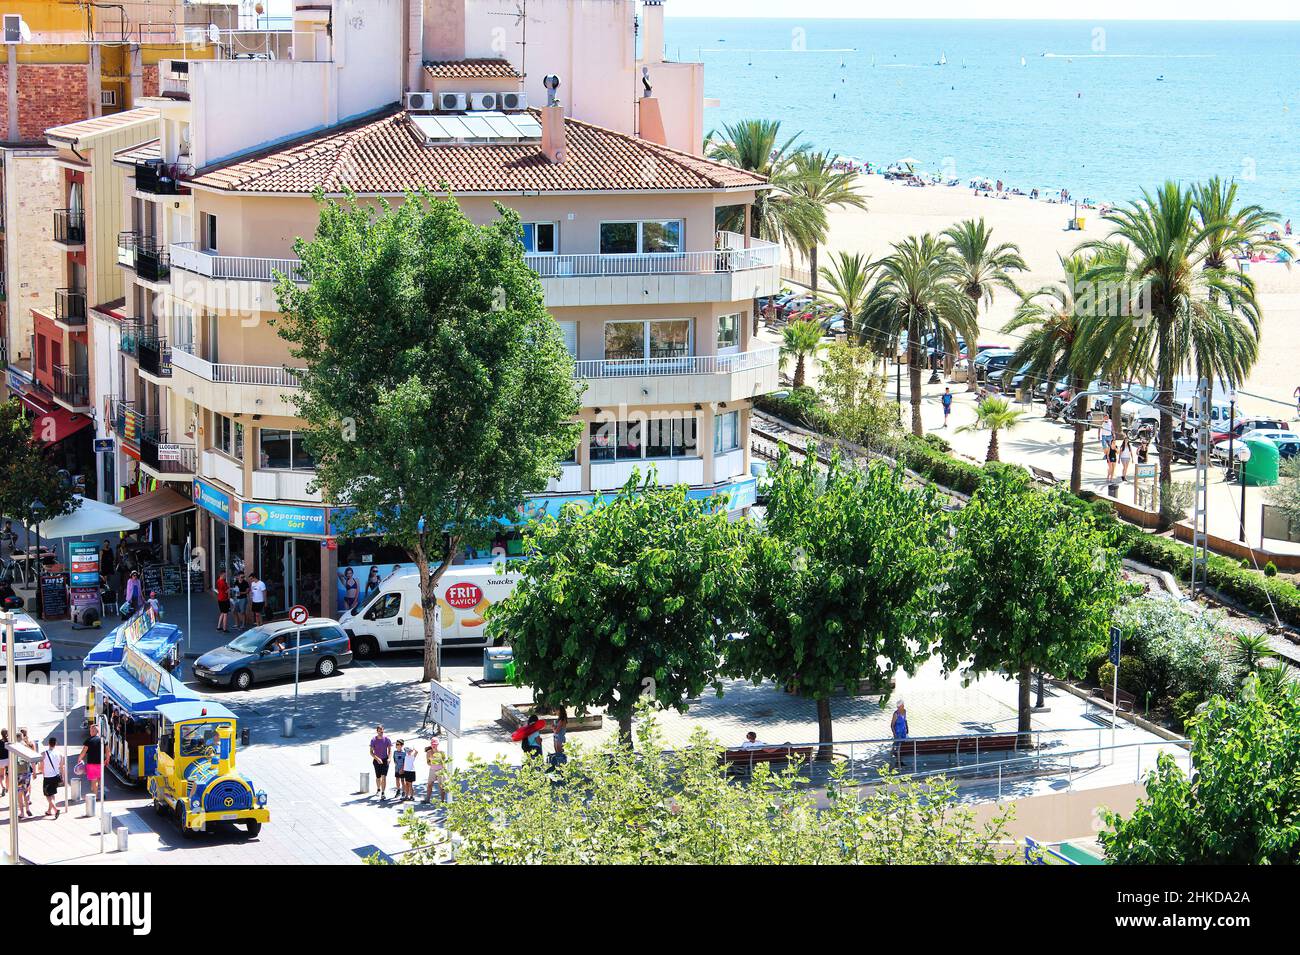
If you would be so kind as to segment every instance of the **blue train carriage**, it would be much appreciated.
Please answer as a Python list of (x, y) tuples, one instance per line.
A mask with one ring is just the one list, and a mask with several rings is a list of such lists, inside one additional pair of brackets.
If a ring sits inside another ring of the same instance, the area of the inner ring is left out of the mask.
[[(84, 658), (83, 665), (87, 671), (93, 673), (103, 668), (121, 665), (128, 646), (176, 676), (180, 676), (182, 632), (178, 626), (161, 622), (152, 611), (146, 608), (107, 634)], [(99, 710), (97, 697), (93, 683), (86, 704), (86, 724), (94, 720)]]
[(123, 647), (120, 664), (99, 667), (94, 670), (89, 706), (93, 707), (91, 718), (97, 721), (105, 742), (108, 769), (124, 784), (142, 787), (154, 772), (159, 723), (159, 707), (169, 703), (198, 700), (198, 695), (154, 659), (146, 647), (139, 649), (140, 643)]
[(147, 785), (155, 808), (162, 815), (170, 815), (187, 838), (215, 823), (243, 824), (249, 837), (258, 835), (262, 825), (270, 819), (266, 793), (255, 789), (251, 780), (236, 770), (235, 761), (237, 721), (234, 714), (218, 702), (193, 700), (158, 705), (159, 730), (154, 771)]

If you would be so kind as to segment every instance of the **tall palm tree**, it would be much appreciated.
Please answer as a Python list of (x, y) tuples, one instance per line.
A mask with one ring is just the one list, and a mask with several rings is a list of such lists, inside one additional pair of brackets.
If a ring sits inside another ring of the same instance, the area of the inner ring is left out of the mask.
[(824, 346), (822, 340), (822, 329), (816, 321), (803, 320), (790, 323), (783, 328), (780, 356), (783, 366), (787, 359), (793, 357), (796, 363), (792, 381), (793, 387), (800, 388), (805, 385), (806, 359), (821, 350)]
[(894, 244), (891, 252), (875, 264), (877, 278), (863, 304), (859, 329), (860, 339), (883, 352), (890, 342), (897, 343), (905, 332), (907, 339), (912, 433), (917, 436), (923, 435), (920, 410), (922, 357), (921, 338), (934, 331), (945, 351), (955, 351), (958, 336), (974, 343), (977, 333), (976, 304), (958, 285), (963, 272), (961, 262), (950, 252), (947, 242), (930, 233), (906, 238)]
[(1156, 402), (1160, 411), (1158, 439), (1161, 487), (1169, 484), (1172, 467), (1173, 408), (1175, 375), (1190, 370), (1214, 380), (1221, 373), (1230, 384), (1239, 380), (1253, 362), (1238, 335), (1253, 335), (1257, 343), (1261, 314), (1254, 284), (1244, 273), (1205, 266), (1215, 246), (1211, 239), (1228, 227), (1221, 221), (1203, 221), (1197, 214), (1192, 190), (1168, 181), (1154, 193), (1144, 190), (1141, 198), (1105, 214), (1112, 227), (1110, 239), (1085, 243), (1081, 248), (1101, 251), (1104, 257), (1086, 278), (1100, 288), (1120, 290), (1130, 306), (1122, 317), (1134, 325), (1135, 353), (1144, 349), (1156, 379)]
[(1236, 182), (1215, 177), (1203, 184), (1194, 184), (1191, 188), (1191, 202), (1197, 218), (1203, 227), (1209, 226), (1205, 239), (1207, 247), (1203, 267), (1207, 269), (1227, 269), (1234, 253), (1241, 252), (1248, 255), (1253, 252), (1280, 251), (1286, 248), (1283, 242), (1268, 237), (1275, 230), (1279, 215), (1254, 204), (1239, 207), (1236, 202), (1238, 186)]
[(1000, 460), (999, 456), (998, 431), (1013, 429), (1023, 415), (1023, 411), (1013, 409), (1006, 398), (991, 396), (979, 402), (976, 409), (976, 423), (959, 427), (958, 432), (985, 430), (991, 431), (990, 439), (986, 455), (986, 462), (996, 462)]
[(851, 339), (856, 337), (856, 324), (868, 292), (873, 268), (869, 258), (861, 253), (841, 252), (831, 254), (829, 267), (823, 266), (820, 270), (821, 277), (825, 282), (828, 290), (820, 294), (821, 298), (840, 308), (845, 314), (845, 331)]
[[(961, 266), (960, 283), (962, 290), (975, 304), (977, 316), (981, 305), (992, 305), (996, 288), (1002, 288), (1018, 294), (1019, 290), (1010, 273), (1027, 270), (1027, 266), (1014, 242), (994, 244), (991, 231), (982, 218), (978, 220), (968, 219), (952, 226), (943, 232)], [(975, 391), (974, 359), (977, 342), (976, 338), (967, 338), (967, 349), (969, 373), (967, 391)]]
[[(1055, 384), (1064, 375), (1074, 396), (1080, 395), (1097, 372), (1099, 365), (1079, 343), (1087, 336), (1090, 319), (1081, 313), (1077, 299), (1083, 276), (1090, 266), (1088, 260), (1077, 255), (1059, 257), (1063, 279), (1024, 293), (1015, 313), (1003, 328), (1006, 333), (1025, 331), (1024, 337), (1013, 353), (1004, 376), (1022, 372), (1037, 380), (1047, 380), (1049, 401)], [(1072, 414), (1074, 436), (1072, 453), (1070, 487), (1076, 494), (1081, 488), (1081, 477), (1086, 428), (1086, 405)]]
[[(866, 210), (866, 199), (857, 191), (859, 175), (856, 171), (834, 169), (838, 157), (826, 152), (809, 152), (795, 152), (792, 158), (797, 177), (792, 186), (792, 192), (826, 212), (833, 208), (851, 207)], [(798, 239), (799, 249), (809, 263), (812, 292), (818, 292), (818, 245), (826, 241), (827, 229), (823, 228)]]

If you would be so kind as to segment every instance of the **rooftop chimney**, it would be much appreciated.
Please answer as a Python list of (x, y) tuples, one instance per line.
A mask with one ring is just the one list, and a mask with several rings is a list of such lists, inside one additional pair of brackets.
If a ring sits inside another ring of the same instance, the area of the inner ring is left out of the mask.
[(663, 61), (664, 39), (664, 23), (663, 0), (644, 0), (642, 18), (643, 29), (642, 40), (642, 61), (649, 64), (659, 63)]
[(541, 111), (542, 139), (542, 150), (549, 162), (558, 164), (564, 161), (566, 153), (566, 133), (563, 109), (558, 97), (560, 82), (558, 75), (550, 74), (543, 79), (543, 85), (547, 91), (548, 103)]
[(423, 5), (423, 34), (422, 51), (424, 60), (460, 60), (466, 57), (466, 17), (465, 0), (420, 0)]

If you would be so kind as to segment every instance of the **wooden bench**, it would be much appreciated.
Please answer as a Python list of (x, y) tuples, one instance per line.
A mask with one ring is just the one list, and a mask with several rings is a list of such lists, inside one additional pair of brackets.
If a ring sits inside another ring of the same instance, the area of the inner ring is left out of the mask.
[(932, 755), (948, 755), (954, 758), (964, 754), (974, 754), (979, 755), (985, 753), (1014, 751), (1020, 748), (1020, 734), (1007, 734), (906, 739), (896, 743), (901, 757), (912, 756), (916, 758)]
[[(1118, 693), (1118, 705), (1121, 710), (1133, 711), (1136, 703), (1136, 697), (1130, 692), (1120, 689)], [(1091, 697), (1099, 697), (1107, 703), (1113, 703), (1112, 686), (1094, 688), (1091, 692)]]
[(1027, 467), (1035, 480), (1048, 485), (1056, 485), (1061, 483), (1050, 471), (1031, 465)]
[(762, 763), (785, 763), (796, 759), (808, 762), (812, 760), (815, 746), (796, 746), (786, 744), (760, 748), (729, 748), (722, 751), (720, 758), (722, 763), (727, 767), (751, 772), (755, 764)]

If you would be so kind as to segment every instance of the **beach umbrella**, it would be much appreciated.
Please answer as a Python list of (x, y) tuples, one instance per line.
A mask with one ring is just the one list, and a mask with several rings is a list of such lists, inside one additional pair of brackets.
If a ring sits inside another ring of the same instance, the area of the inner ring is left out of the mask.
[(907, 157), (897, 161), (898, 165), (903, 165), (911, 167), (919, 164), (919, 160), (911, 157)]
[(79, 497), (80, 504), (72, 513), (53, 518), (40, 524), (39, 531), (41, 537), (49, 540), (74, 537), (96, 536), (139, 529), (138, 523), (122, 515), (118, 507), (93, 500)]

